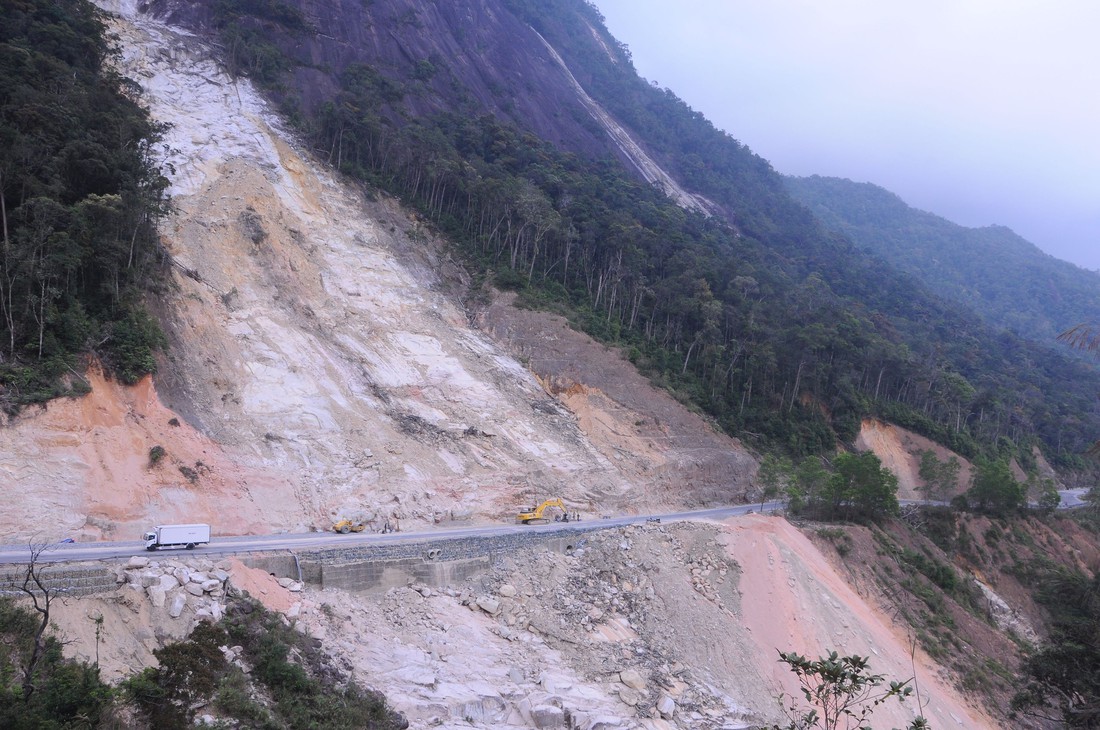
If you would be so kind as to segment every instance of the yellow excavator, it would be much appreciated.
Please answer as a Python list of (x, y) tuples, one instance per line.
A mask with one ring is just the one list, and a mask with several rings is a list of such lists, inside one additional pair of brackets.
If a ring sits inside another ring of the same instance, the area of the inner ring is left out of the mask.
[(333, 531), (343, 534), (347, 534), (350, 532), (363, 532), (366, 526), (364, 522), (358, 522), (348, 519), (342, 519), (333, 525)]
[[(550, 522), (549, 515), (553, 515), (555, 521), (569, 521), (570, 517), (561, 499), (553, 498), (545, 501), (536, 507), (532, 507), (519, 513), (516, 518), (517, 522), (525, 524), (546, 524)], [(556, 513), (555, 508), (562, 511)]]

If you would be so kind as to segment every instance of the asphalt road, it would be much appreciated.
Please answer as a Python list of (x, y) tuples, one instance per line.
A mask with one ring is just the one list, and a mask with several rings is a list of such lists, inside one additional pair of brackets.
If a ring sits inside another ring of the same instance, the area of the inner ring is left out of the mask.
[[(386, 534), (368, 533), (353, 533), (345, 535), (333, 533), (289, 533), (270, 535), (214, 537), (211, 542), (192, 551), (182, 551), (189, 555), (221, 556), (258, 551), (293, 551), (361, 544), (379, 544), (405, 541), (413, 542), (565, 529), (583, 530), (597, 524), (605, 527), (641, 523), (654, 519), (665, 521), (690, 520), (720, 520), (761, 510), (761, 504), (757, 503), (702, 510), (596, 519), (565, 523), (552, 522), (546, 525), (482, 525), (458, 528), (444, 527), (418, 532), (406, 532)], [(74, 562), (126, 559), (133, 555), (150, 555), (140, 540), (121, 542), (61, 543), (48, 545), (39, 555), (39, 563)], [(0, 564), (26, 564), (30, 557), (32, 545), (0, 545)], [(1063, 490), (1061, 508), (1072, 508), (1086, 505), (1079, 497), (1088, 489)], [(774, 501), (763, 504), (763, 512), (781, 509), (785, 503)], [(930, 503), (922, 500), (899, 500), (902, 505)], [(161, 555), (174, 555), (174, 550), (163, 550), (152, 554)]]
[[(585, 520), (566, 523), (552, 522), (546, 525), (483, 525), (458, 528), (446, 527), (418, 532), (406, 532), (385, 534), (369, 533), (290, 533), (271, 535), (213, 537), (211, 542), (192, 551), (180, 551), (189, 556), (220, 556), (257, 551), (294, 551), (362, 544), (379, 544), (405, 541), (413, 542), (565, 529), (583, 530), (595, 526), (612, 526), (641, 523), (654, 518), (664, 521), (721, 519), (760, 510), (761, 504), (751, 504), (694, 511)], [(38, 562), (43, 563), (126, 559), (134, 555), (154, 555), (167, 556), (175, 554), (174, 549), (147, 553), (141, 540), (121, 542), (61, 543), (48, 545), (39, 555)], [(0, 564), (26, 564), (30, 558), (32, 545), (0, 545)], [(766, 502), (764, 507), (765, 512), (781, 508), (782, 502)]]

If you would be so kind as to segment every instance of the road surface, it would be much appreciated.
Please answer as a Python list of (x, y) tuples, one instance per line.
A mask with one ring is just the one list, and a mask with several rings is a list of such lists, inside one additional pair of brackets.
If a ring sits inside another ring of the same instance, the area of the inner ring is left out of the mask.
[[(690, 520), (719, 520), (760, 510), (761, 504), (752, 504), (693, 511), (586, 520), (566, 523), (552, 522), (546, 525), (486, 525), (458, 528), (442, 528), (423, 531), (384, 534), (366, 533), (339, 534), (335, 533), (290, 533), (271, 535), (214, 537), (211, 542), (192, 551), (178, 551), (179, 556), (220, 556), (257, 551), (296, 551), (364, 544), (379, 544), (397, 542), (414, 542), (567, 529), (583, 530), (597, 525), (603, 527), (642, 523), (654, 519), (665, 521)], [(123, 559), (135, 555), (149, 555), (142, 540), (122, 542), (60, 543), (48, 546), (38, 557), (39, 563), (70, 562)], [(26, 564), (30, 557), (31, 545), (0, 545), (0, 564)], [(780, 510), (782, 502), (768, 502), (764, 504), (764, 511)], [(177, 555), (176, 550), (163, 550), (152, 554), (165, 557)]]
[[(209, 544), (182, 553), (188, 555), (222, 556), (257, 551), (295, 551), (363, 544), (379, 544), (405, 541), (414, 542), (566, 529), (583, 530), (597, 524), (601, 526), (616, 526), (639, 523), (655, 519), (666, 521), (689, 520), (719, 520), (761, 510), (766, 512), (783, 509), (784, 502), (772, 501), (762, 505), (758, 503), (690, 511), (640, 515), (564, 523), (552, 522), (546, 525), (485, 525), (457, 528), (441, 528), (417, 532), (383, 534), (367, 533), (338, 534), (334, 533), (288, 533), (271, 535), (215, 537)], [(51, 545), (38, 556), (39, 563), (74, 562), (123, 559), (137, 554), (149, 555), (141, 540), (122, 542), (62, 543)], [(29, 544), (17, 545), (0, 545), (0, 564), (24, 564), (28, 562), (31, 550)], [(1079, 507), (1087, 504), (1079, 498), (1087, 489), (1063, 490), (1061, 508)], [(931, 504), (923, 500), (899, 500), (902, 505)], [(176, 554), (171, 549), (154, 553), (164, 556)]]

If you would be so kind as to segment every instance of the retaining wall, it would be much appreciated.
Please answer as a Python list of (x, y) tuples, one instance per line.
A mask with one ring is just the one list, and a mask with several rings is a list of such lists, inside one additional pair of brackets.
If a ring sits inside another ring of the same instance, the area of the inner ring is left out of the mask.
[[(47, 589), (59, 596), (82, 596), (115, 590), (118, 586), (115, 569), (107, 566), (75, 566), (39, 564), (36, 568), (37, 575)], [(8, 569), (0, 573), (0, 596), (26, 596), (21, 587), (24, 581), (25, 569)], [(35, 593), (41, 593), (35, 588)]]
[(437, 587), (459, 582), (488, 568), (502, 555), (536, 545), (568, 555), (585, 541), (587, 533), (609, 527), (595, 524), (591, 527), (521, 532), (498, 535), (429, 540), (416, 540), (358, 544), (297, 553), (297, 564), (292, 556), (252, 555), (242, 558), (242, 562), (282, 576), (290, 577), (318, 585), (360, 591), (381, 590), (416, 583)]
[[(377, 543), (360, 543), (326, 549), (289, 553), (284, 551), (243, 553), (238, 556), (245, 564), (282, 577), (288, 577), (315, 585), (360, 591), (379, 590), (416, 583), (439, 587), (460, 582), (488, 568), (503, 555), (537, 545), (566, 554), (583, 544), (589, 532), (612, 528), (597, 524), (590, 526), (437, 540), (415, 539)], [(71, 566), (60, 564), (39, 564), (38, 574), (48, 588), (66, 596), (81, 596), (112, 591), (117, 588), (116, 567), (107, 565)], [(15, 567), (0, 571), (0, 595), (25, 596), (20, 589), (25, 574)]]

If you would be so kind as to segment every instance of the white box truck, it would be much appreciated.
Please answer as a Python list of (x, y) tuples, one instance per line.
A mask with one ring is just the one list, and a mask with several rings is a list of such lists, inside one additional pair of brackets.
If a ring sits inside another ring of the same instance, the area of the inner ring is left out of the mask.
[(197, 545), (209, 543), (210, 539), (210, 527), (206, 524), (180, 524), (157, 526), (143, 534), (147, 550), (152, 551), (163, 547), (192, 549)]

